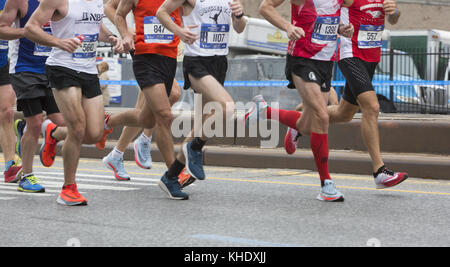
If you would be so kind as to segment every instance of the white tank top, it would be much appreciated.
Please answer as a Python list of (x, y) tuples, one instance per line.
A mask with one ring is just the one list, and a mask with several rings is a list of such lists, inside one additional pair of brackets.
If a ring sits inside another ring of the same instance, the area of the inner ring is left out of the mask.
[(191, 45), (185, 45), (184, 56), (213, 56), (217, 55), (222, 56), (228, 54), (228, 46), (229, 36), (232, 25), (232, 13), (228, 4), (231, 0), (196, 0), (195, 7), (189, 15), (183, 17), (183, 23), (185, 27), (192, 25), (198, 25), (198, 27), (190, 30), (201, 37)]
[(68, 13), (66, 17), (58, 21), (51, 21), (51, 28), (54, 36), (61, 39), (75, 38), (78, 36), (83, 40), (82, 45), (72, 54), (55, 47), (47, 60), (46, 64), (52, 66), (62, 66), (80, 72), (92, 74), (98, 74), (96, 66), (96, 53), (101, 24), (104, 14), (103, 0), (68, 0), (69, 5), (68, 9)]

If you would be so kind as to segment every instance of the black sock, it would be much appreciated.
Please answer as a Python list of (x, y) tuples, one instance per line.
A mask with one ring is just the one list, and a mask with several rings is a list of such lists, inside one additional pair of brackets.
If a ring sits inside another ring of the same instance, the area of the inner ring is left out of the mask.
[(377, 178), (375, 177), (379, 174), (386, 168), (385, 165), (381, 166), (377, 171), (378, 172), (373, 173), (374, 178)]
[(168, 171), (167, 174), (167, 178), (170, 179), (178, 179), (178, 177), (182, 170), (183, 170), (185, 166), (186, 165), (177, 160), (179, 159), (175, 159), (174, 163), (170, 166)]
[(191, 149), (196, 150), (197, 150), (197, 151), (202, 149), (206, 143), (206, 141), (201, 140), (201, 139), (197, 137), (195, 138), (194, 138), (191, 144)]

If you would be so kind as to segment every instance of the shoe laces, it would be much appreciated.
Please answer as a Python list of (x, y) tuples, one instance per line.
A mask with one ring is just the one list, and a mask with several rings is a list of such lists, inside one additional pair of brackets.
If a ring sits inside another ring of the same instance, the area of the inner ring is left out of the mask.
[(29, 176), (24, 178), (29, 181), (29, 183), (33, 185), (38, 184), (39, 184), (40, 181), (39, 178), (38, 178), (33, 175)]
[(391, 170), (387, 168), (384, 168), (382, 172), (383, 173), (388, 174), (386, 175), (393, 176), (395, 174), (394, 171)]

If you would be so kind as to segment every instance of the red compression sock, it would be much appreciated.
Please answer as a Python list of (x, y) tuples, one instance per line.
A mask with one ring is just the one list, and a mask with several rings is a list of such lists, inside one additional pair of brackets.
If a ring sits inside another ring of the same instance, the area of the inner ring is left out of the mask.
[(320, 177), (321, 182), (327, 179), (331, 179), (329, 174), (328, 163), (329, 150), (328, 141), (328, 134), (320, 134), (312, 132), (310, 138), (310, 142), (311, 148), (313, 153)]
[(296, 124), (298, 120), (303, 115), (299, 112), (294, 110), (287, 110), (279, 109), (268, 107), (267, 110), (267, 119), (271, 119), (277, 117), (274, 115), (278, 113), (278, 118), (279, 122), (289, 127), (297, 130), (297, 126)]

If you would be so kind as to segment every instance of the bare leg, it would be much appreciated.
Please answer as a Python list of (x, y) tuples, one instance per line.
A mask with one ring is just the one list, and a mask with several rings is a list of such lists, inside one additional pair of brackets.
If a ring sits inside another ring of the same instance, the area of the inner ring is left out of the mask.
[(55, 99), (63, 116), (67, 126), (67, 135), (62, 149), (64, 170), (64, 177), (65, 179), (64, 186), (75, 184), (76, 180), (76, 172), (78, 165), (81, 147), (83, 141), (85, 137), (86, 117), (83, 109), (81, 89), (74, 87), (61, 90), (53, 90)]
[(15, 154), (15, 146), (16, 138), (14, 132), (14, 112), (13, 107), (15, 103), (16, 99), (15, 94), (11, 86), (12, 85), (5, 85), (0, 87), (0, 144), (2, 148), (3, 153), (5, 162), (9, 161), (14, 160)]
[(361, 130), (363, 138), (367, 148), (372, 160), (373, 170), (375, 172), (382, 166), (384, 165), (381, 155), (380, 149), (379, 132), (378, 125), (379, 105), (378, 100), (374, 91), (370, 91), (362, 93), (358, 97), (358, 102), (360, 106), (362, 111)]
[[(189, 75), (190, 82), (193, 89), (198, 93), (202, 95), (203, 106), (210, 102), (215, 102), (220, 103), (222, 108), (224, 121), (231, 119), (234, 112), (234, 102), (231, 96), (225, 89), (213, 76), (209, 75), (199, 79), (196, 78), (191, 75)], [(183, 154), (180, 150), (180, 152), (177, 156), (178, 161), (185, 164), (185, 159)], [(191, 133), (191, 137), (185, 138), (184, 143), (188, 142), (192, 139), (193, 133)], [(207, 138), (203, 135), (200, 139), (206, 142)], [(202, 119), (203, 123), (207, 117), (203, 116)]]
[(22, 137), (21, 143), (22, 159), (22, 169), (24, 174), (29, 174), (33, 172), (33, 162), (36, 149), (41, 132), (41, 127), (43, 120), (43, 114), (39, 114), (30, 117), (26, 117), (25, 120), (27, 124), (27, 129), (24, 133)]

